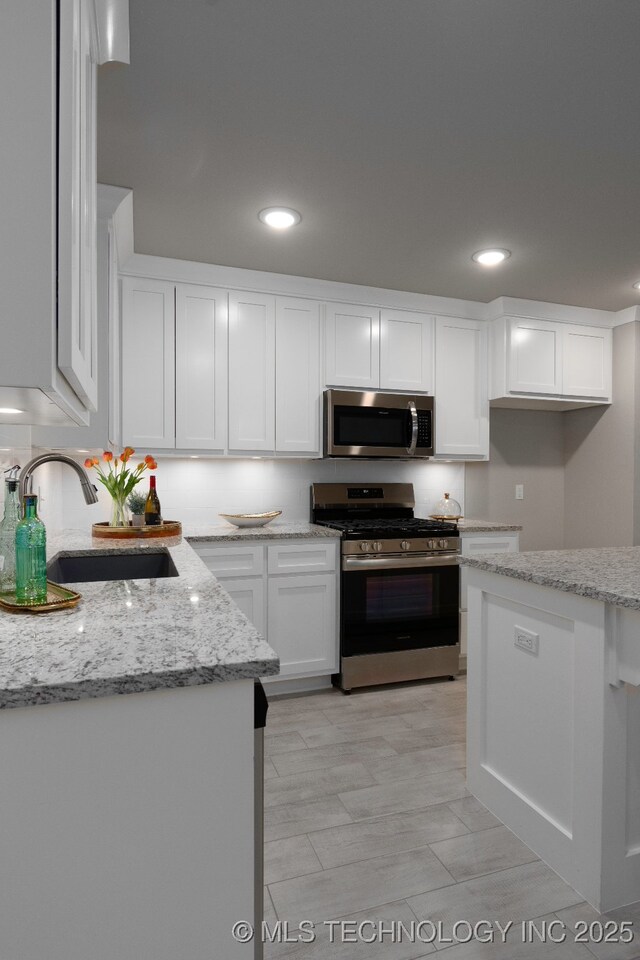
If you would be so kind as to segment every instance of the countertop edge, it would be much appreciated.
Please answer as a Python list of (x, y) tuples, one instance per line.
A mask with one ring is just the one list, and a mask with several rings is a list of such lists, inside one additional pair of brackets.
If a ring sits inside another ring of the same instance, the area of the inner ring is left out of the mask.
[(548, 574), (522, 570), (501, 564), (490, 554), (471, 557), (460, 556), (459, 563), (463, 565), (473, 567), (484, 571), (550, 588), (600, 602), (632, 609), (640, 609), (640, 596), (636, 597), (601, 589), (586, 583), (571, 579), (564, 579)]

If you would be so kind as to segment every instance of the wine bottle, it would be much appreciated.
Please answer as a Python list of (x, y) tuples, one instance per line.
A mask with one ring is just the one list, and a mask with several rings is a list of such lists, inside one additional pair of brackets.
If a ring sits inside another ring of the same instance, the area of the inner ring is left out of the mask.
[(37, 495), (28, 494), (24, 498), (24, 517), (18, 524), (16, 530), (16, 598), (19, 603), (31, 604), (44, 603), (47, 598), (46, 556), (46, 532), (44, 524), (37, 516)]
[(154, 474), (149, 477), (150, 485), (149, 491), (145, 505), (145, 525), (158, 525), (162, 523), (161, 508), (160, 502), (156, 490), (156, 478)]
[(0, 593), (10, 593), (15, 592), (16, 586), (16, 528), (22, 517), (18, 491), (18, 480), (11, 476), (6, 482), (4, 509), (4, 516), (0, 526)]

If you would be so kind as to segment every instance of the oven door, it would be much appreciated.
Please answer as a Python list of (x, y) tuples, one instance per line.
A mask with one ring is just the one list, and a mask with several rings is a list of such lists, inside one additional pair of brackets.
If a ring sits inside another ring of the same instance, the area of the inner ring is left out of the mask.
[(433, 397), (388, 394), (373, 392), (326, 390), (325, 395), (325, 455), (330, 457), (407, 458), (429, 457), (433, 455)]
[(428, 555), (392, 556), (376, 557), (342, 557), (341, 655), (345, 657), (393, 651), (456, 645), (459, 639), (459, 569), (457, 556)]

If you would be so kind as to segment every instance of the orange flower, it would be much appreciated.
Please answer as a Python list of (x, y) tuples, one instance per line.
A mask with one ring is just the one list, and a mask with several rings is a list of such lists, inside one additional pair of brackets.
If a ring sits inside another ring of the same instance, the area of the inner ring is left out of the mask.
[(126, 447), (125, 448), (124, 453), (128, 455), (129, 457), (135, 453), (135, 452), (134, 448), (128, 446)]
[(104, 451), (102, 457), (105, 462), (109, 462), (113, 460), (113, 453), (110, 451)]
[(150, 470), (154, 470), (157, 469), (157, 462), (152, 458), (145, 458), (145, 463), (146, 461), (147, 466)]
[(86, 458), (84, 462), (85, 469), (86, 468), (90, 468), (94, 466), (94, 462), (93, 458)]
[(120, 462), (124, 464), (125, 463), (130, 459), (130, 454), (125, 450), (120, 456), (119, 458)]
[(150, 466), (155, 463), (154, 459), (151, 455), (146, 455), (144, 459), (144, 463), (148, 466)]

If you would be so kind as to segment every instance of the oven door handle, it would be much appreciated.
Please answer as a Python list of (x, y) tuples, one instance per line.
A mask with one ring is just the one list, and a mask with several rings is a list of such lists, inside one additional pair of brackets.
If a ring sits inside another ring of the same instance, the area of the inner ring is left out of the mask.
[(411, 400), (408, 403), (408, 408), (411, 419), (411, 440), (410, 445), (406, 448), (407, 452), (410, 456), (414, 456), (416, 451), (418, 436), (418, 416), (415, 401)]
[(368, 570), (372, 571), (386, 569), (412, 569), (430, 567), (445, 567), (458, 565), (458, 554), (425, 556), (405, 554), (401, 555), (390, 555), (377, 557), (343, 556), (342, 561), (342, 570), (346, 572)]

